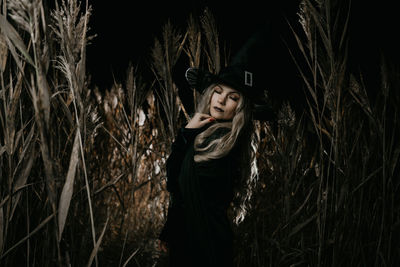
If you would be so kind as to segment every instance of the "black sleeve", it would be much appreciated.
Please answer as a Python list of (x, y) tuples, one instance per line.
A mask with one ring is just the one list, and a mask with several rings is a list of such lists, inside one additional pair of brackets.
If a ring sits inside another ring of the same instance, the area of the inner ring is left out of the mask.
[(193, 145), (193, 141), (196, 136), (201, 130), (201, 128), (187, 128), (182, 127), (178, 131), (176, 138), (171, 147), (171, 152), (168, 158), (166, 163), (167, 177), (167, 189), (170, 193), (170, 198), (167, 217), (166, 221), (162, 230), (159, 236), (159, 239), (166, 242), (170, 242), (173, 237), (171, 236), (174, 231), (182, 229), (177, 229), (183, 220), (185, 218), (181, 218), (182, 214), (180, 210), (179, 204), (181, 197), (179, 190), (178, 178), (180, 173), (181, 164), (183, 160), (186, 151), (189, 145)]
[(180, 171), (181, 165), (183, 159), (188, 146), (193, 144), (193, 141), (196, 136), (201, 130), (200, 128), (185, 128), (183, 127), (178, 130), (178, 132), (174, 142), (172, 144), (171, 148), (171, 152), (168, 158), (166, 163), (167, 179), (167, 190), (171, 193), (178, 193), (178, 179)]

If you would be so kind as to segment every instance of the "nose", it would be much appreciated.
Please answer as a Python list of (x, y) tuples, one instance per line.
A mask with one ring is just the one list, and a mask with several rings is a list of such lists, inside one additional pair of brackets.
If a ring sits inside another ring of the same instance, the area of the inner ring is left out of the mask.
[(220, 95), (219, 96), (217, 100), (218, 103), (222, 105), (225, 104), (226, 98), (226, 96), (222, 94)]

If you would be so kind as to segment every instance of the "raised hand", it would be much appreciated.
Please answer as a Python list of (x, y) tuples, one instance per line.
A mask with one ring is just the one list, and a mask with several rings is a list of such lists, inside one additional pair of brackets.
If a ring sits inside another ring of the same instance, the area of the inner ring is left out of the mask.
[(216, 120), (215, 119), (215, 118), (207, 114), (199, 113), (195, 113), (195, 114), (193, 117), (185, 127), (186, 128), (200, 128)]

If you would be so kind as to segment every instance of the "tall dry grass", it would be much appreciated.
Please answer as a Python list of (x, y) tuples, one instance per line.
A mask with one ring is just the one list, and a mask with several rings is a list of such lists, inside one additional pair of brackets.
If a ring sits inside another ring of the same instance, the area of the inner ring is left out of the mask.
[(348, 45), (349, 39), (348, 24), (353, 14), (349, 4), (337, 1), (324, 2), (306, 0), (301, 2), (298, 18), (303, 31), (292, 31), (298, 46), (289, 48), (304, 82), (300, 87), (305, 89), (307, 108), (293, 117), (288, 105), (282, 106), (280, 119), (277, 125), (269, 124), (261, 126), (265, 134), (260, 147), (260, 156), (264, 166), (261, 170), (262, 183), (255, 201), (254, 213), (238, 230), (242, 242), (236, 261), (239, 266), (396, 266), (399, 262), (399, 209), (397, 204), (399, 190), (399, 126), (398, 122), (399, 108), (399, 87), (398, 63), (382, 56), (380, 78), (381, 87), (375, 88), (368, 87), (363, 81), (364, 72), (354, 73), (348, 67)]
[[(2, 47), (1, 92), (2, 96), (1, 127), (2, 132), (1, 175), (1, 216), (0, 224), (1, 264), (5, 266), (25, 265), (53, 265), (84, 264), (91, 265), (92, 260), (97, 263), (97, 253), (103, 234), (97, 228), (105, 222), (95, 222), (93, 213), (91, 175), (87, 165), (86, 156), (91, 153), (91, 145), (96, 134), (98, 123), (96, 108), (91, 104), (90, 91), (87, 87), (86, 70), (86, 46), (91, 37), (87, 35), (91, 9), (87, 2), (82, 5), (76, 1), (61, 1), (52, 11), (43, 1), (2, 1), (2, 12), (0, 16)], [(86, 234), (77, 235), (76, 230)], [(81, 219), (72, 221), (71, 217)]]
[[(128, 67), (125, 82), (116, 81), (110, 90), (99, 92), (97, 88), (90, 88), (86, 68), (86, 49), (93, 37), (89, 32), (91, 9), (88, 3), (74, 0), (58, 1), (53, 9), (41, 1), (1, 1), (0, 37), (0, 266), (7, 266), (166, 266), (166, 254), (157, 250), (157, 237), (165, 220), (169, 199), (165, 184), (165, 162), (177, 130), (190, 118), (197, 95), (193, 94), (192, 104), (180, 98), (178, 86), (173, 79), (178, 60), (185, 59), (190, 66), (207, 68), (215, 73), (230, 60), (222, 44), (223, 36), (210, 9), (206, 9), (200, 17), (188, 16), (187, 28), (183, 29), (166, 22), (149, 55), (154, 80), (143, 80), (140, 69), (133, 64)], [(276, 121), (255, 123), (260, 139), (258, 152), (259, 186), (253, 196), (253, 209), (241, 224), (236, 226), (235, 266), (395, 266), (399, 261), (399, 154), (399, 67), (389, 58), (381, 58), (380, 88), (371, 88), (363, 80), (363, 72), (355, 73), (348, 68), (348, 22), (352, 15), (351, 6), (335, 1), (325, 2), (304, 0), (299, 8), (299, 27), (293, 27), (292, 36), (298, 46), (288, 48), (303, 80), (297, 87), (305, 92), (306, 110), (292, 109), (293, 103), (284, 101), (280, 104)]]

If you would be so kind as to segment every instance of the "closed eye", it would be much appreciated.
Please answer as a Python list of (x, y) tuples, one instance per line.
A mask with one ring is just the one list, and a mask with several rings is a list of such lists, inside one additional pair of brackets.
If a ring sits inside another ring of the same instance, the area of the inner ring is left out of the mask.
[(239, 98), (236, 94), (232, 94), (231, 96), (230, 94), (230, 99), (234, 100), (235, 102), (239, 100)]

